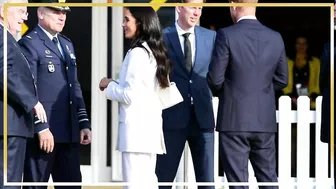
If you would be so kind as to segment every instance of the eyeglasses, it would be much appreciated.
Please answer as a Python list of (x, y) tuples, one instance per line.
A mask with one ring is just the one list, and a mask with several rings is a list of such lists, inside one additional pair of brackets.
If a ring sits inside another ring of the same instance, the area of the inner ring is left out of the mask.
[(29, 13), (26, 11), (20, 8), (21, 9), (17, 9), (18, 11), (21, 15), (21, 16), (25, 16), (28, 17)]
[(20, 14), (21, 18), (23, 16), (28, 17), (28, 12), (25, 10), (21, 8), (15, 7), (12, 7), (8, 8), (13, 10), (11, 11), (15, 11)]

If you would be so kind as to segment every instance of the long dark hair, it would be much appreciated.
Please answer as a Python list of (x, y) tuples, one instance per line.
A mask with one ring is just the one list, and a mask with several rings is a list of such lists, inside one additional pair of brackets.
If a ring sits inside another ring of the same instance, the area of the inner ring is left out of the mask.
[(162, 31), (159, 19), (156, 13), (152, 7), (124, 7), (128, 9), (136, 21), (137, 27), (136, 37), (132, 42), (130, 49), (137, 47), (141, 47), (145, 49), (149, 53), (146, 48), (141, 45), (141, 44), (146, 41), (153, 54), (157, 62), (157, 66), (156, 77), (158, 81), (161, 88), (165, 88), (169, 86), (168, 76), (171, 70), (171, 64), (168, 58), (168, 52), (165, 46), (162, 36)]

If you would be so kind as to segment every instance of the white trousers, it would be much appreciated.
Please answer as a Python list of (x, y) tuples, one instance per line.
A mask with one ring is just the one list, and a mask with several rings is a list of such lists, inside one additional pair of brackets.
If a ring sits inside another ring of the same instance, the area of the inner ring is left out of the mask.
[(123, 182), (127, 182), (131, 185), (125, 186), (124, 185), (124, 189), (158, 189), (158, 180), (155, 172), (156, 162), (156, 154), (145, 153), (127, 152), (122, 152), (122, 164)]

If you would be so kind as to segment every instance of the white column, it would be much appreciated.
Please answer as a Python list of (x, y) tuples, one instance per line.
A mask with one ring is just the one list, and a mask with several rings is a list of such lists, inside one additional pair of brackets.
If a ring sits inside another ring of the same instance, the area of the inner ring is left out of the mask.
[[(123, 7), (112, 7), (112, 39), (111, 37), (112, 43), (112, 47), (111, 51), (112, 55), (112, 62), (109, 64), (112, 64), (111, 69), (112, 67), (112, 78), (117, 79), (119, 75), (119, 71), (123, 60), (124, 48), (124, 39), (122, 26), (123, 18)], [(112, 122), (111, 120), (112, 125), (111, 134), (112, 138), (111, 153), (112, 181), (122, 181), (121, 160), (121, 153), (116, 150), (117, 139), (118, 133), (118, 105), (115, 101), (111, 105), (111, 114)], [(113, 3), (123, 3), (123, 0), (114, 0)]]
[[(92, 59), (91, 74), (92, 78), (91, 83), (91, 108), (92, 106), (91, 113), (92, 134), (91, 153), (92, 179), (92, 182), (98, 182), (102, 180), (103, 171), (106, 166), (107, 161), (106, 160), (107, 123), (107, 101), (105, 95), (105, 93), (99, 90), (99, 85), (100, 79), (107, 76), (107, 11), (107, 7), (92, 7)], [(92, 0), (92, 3), (106, 3), (106, 0)]]

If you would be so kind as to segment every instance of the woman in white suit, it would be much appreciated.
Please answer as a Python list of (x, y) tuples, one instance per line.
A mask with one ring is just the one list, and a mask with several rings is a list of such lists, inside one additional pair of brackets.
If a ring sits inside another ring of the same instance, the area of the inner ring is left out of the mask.
[(158, 188), (157, 178), (155, 173), (156, 159), (156, 155), (166, 153), (162, 128), (162, 107), (156, 91), (159, 87), (164, 88), (169, 86), (169, 82), (168, 77), (171, 67), (167, 57), (167, 51), (164, 45), (159, 19), (152, 7), (132, 7), (124, 9), (124, 19), (123, 26), (126, 38), (133, 40), (130, 50), (127, 53), (120, 71), (118, 82), (111, 79), (103, 78), (100, 83), (100, 89), (106, 91), (106, 98), (119, 102), (119, 124), (117, 149), (122, 153), (122, 161), (123, 181), (136, 184), (124, 188), (151, 189)]

